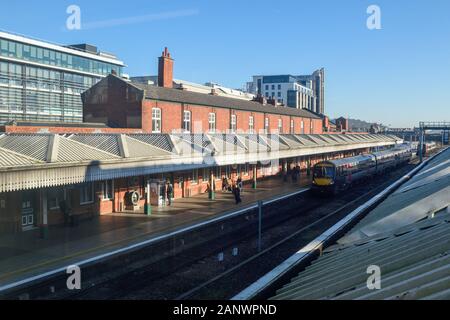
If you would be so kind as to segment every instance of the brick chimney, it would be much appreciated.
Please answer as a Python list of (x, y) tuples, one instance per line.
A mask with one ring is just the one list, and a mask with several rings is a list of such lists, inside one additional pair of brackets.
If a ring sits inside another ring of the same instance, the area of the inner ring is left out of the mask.
[(160, 58), (159, 56), (158, 73), (158, 86), (168, 88), (172, 88), (173, 86), (173, 67), (174, 61), (171, 57), (169, 52), (168, 51), (167, 47), (166, 46)]
[(273, 97), (269, 97), (269, 99), (267, 99), (267, 104), (268, 104), (272, 105), (276, 107), (277, 106), (277, 102), (275, 98)]
[(261, 95), (259, 93), (253, 100), (253, 101), (258, 102), (264, 105), (268, 104), (267, 103), (267, 99)]

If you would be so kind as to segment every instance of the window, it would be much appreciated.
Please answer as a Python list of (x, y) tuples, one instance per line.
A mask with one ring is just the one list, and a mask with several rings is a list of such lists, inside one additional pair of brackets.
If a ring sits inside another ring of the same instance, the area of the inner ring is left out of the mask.
[(281, 96), (281, 94), (280, 90), (277, 94), (278, 98), (282, 97)]
[(214, 113), (209, 113), (208, 119), (209, 125), (209, 131), (211, 132), (215, 132), (216, 128), (216, 114)]
[(237, 119), (235, 114), (233, 114), (231, 115), (230, 126), (231, 132), (234, 133), (236, 132), (236, 127)]
[(275, 92), (272, 92), (272, 93), (271, 97), (274, 98), (275, 96)]
[(249, 133), (253, 133), (254, 129), (254, 118), (253, 116), (249, 116)]
[(281, 85), (279, 84), (278, 86), (278, 90), (281, 90)]
[(81, 205), (85, 204), (89, 204), (94, 202), (94, 191), (93, 184), (91, 183), (84, 183), (86, 184), (82, 184), (79, 188), (80, 198), (80, 203)]
[(267, 116), (265, 119), (264, 129), (266, 134), (269, 133), (269, 119)]
[(157, 108), (153, 108), (152, 111), (152, 132), (155, 133), (160, 133), (161, 131), (161, 109)]
[(186, 132), (191, 132), (191, 112), (189, 111), (184, 111), (183, 114), (183, 130)]
[(62, 188), (51, 188), (53, 189), (48, 189), (47, 194), (47, 204), (48, 210), (52, 210), (59, 209), (59, 204), (64, 198), (64, 189)]
[(290, 121), (290, 133), (293, 134), (295, 133), (294, 126), (294, 121), (292, 118)]
[(275, 90), (275, 85), (272, 85), (271, 88), (273, 90)]
[(283, 133), (283, 126), (282, 119), (278, 119), (278, 129), (279, 133)]
[(265, 94), (266, 99), (267, 98), (269, 98), (269, 93), (267, 91)]
[(102, 191), (102, 199), (105, 200), (110, 200), (114, 199), (113, 184), (113, 180), (108, 180), (101, 183)]
[(265, 85), (265, 90), (269, 90), (269, 85)]

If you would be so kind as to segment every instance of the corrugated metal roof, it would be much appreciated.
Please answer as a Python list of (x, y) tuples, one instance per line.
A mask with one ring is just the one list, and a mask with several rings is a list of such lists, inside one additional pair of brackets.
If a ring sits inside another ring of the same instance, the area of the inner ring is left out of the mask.
[(158, 148), (149, 144), (133, 138), (126, 136), (126, 141), (128, 148), (129, 156), (130, 158), (153, 157), (162, 157), (166, 156), (175, 155), (175, 154), (170, 152), (163, 149)]
[(0, 147), (41, 161), (47, 161), (47, 157), (50, 138), (50, 134), (14, 134), (12, 135), (3, 135), (0, 139)]
[[(277, 291), (277, 295), (272, 299), (300, 299), (304, 300), (317, 299), (423, 299), (450, 298), (450, 215), (446, 214), (435, 218), (422, 221), (402, 228), (388, 235), (378, 236), (367, 239), (362, 243), (351, 244), (345, 247), (327, 249), (322, 256), (281, 289)], [(367, 283), (369, 275), (368, 270), (369, 266), (379, 266), (381, 273), (381, 290), (369, 290)]]
[(3, 167), (9, 167), (20, 166), (36, 164), (42, 162), (35, 159), (29, 158), (6, 149), (0, 148), (0, 166)]
[(128, 136), (154, 146), (160, 148), (169, 152), (174, 152), (173, 145), (168, 134), (132, 134)]
[[(95, 134), (91, 136), (84, 134), (59, 135), (51, 134), (5, 134), (0, 136), (0, 149), (10, 152), (0, 163), (0, 191), (5, 192), (113, 179), (181, 170), (200, 169), (214, 164), (227, 165), (236, 163), (253, 162), (323, 153), (322, 144), (312, 142), (307, 146), (302, 143), (294, 144), (295, 140), (308, 139), (308, 135), (284, 137), (280, 135), (252, 135), (252, 143), (240, 135), (180, 134)], [(380, 135), (377, 141), (371, 141), (366, 144), (351, 142), (343, 146), (339, 146), (340, 150), (396, 144), (397, 140)]]
[[(141, 158), (170, 157), (175, 155), (192, 156), (227, 154), (231, 153), (240, 154), (280, 151), (299, 150), (303, 148), (310, 148), (335, 145), (335, 141), (326, 137), (322, 139), (317, 135), (243, 134), (186, 134), (77, 134), (65, 135), (43, 134), (4, 134), (0, 136), (0, 147), (15, 154), (17, 159), (12, 155), (0, 165), (0, 168), (9, 167), (10, 162), (18, 166), (36, 163), (68, 163), (110, 160), (115, 160), (125, 158)], [(395, 143), (393, 139), (379, 134), (375, 143)], [(345, 144), (350, 145), (363, 142), (358, 139), (358, 142), (350, 141)], [(371, 138), (367, 142), (373, 142)]]
[(103, 134), (78, 134), (70, 136), (70, 139), (74, 140), (79, 142), (107, 152), (119, 156), (121, 156), (120, 148), (118, 138), (119, 140), (119, 135)]
[(270, 150), (270, 146), (268, 144), (263, 138), (262, 136), (255, 134), (240, 134), (240, 136), (242, 142), (243, 140), (247, 150), (253, 150), (257, 151), (262, 150)]
[(68, 139), (63, 137), (59, 137), (59, 143), (57, 153), (57, 162), (67, 162), (90, 161), (103, 160), (116, 159), (120, 159), (121, 157), (90, 146), (81, 143), (74, 140)]

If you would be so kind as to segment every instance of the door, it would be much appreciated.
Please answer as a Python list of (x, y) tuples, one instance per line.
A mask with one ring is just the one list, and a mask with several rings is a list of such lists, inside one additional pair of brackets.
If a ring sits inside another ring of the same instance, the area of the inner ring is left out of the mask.
[(25, 231), (29, 230), (34, 228), (35, 224), (35, 217), (34, 198), (34, 194), (31, 192), (24, 192), (22, 198), (21, 214), (22, 230)]

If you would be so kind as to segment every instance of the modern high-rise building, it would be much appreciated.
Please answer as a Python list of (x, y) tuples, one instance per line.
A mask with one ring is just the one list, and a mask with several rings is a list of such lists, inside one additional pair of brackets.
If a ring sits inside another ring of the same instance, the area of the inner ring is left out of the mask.
[(263, 75), (259, 76), (253, 76), (253, 81), (247, 85), (249, 92), (262, 96), (268, 99), (273, 99), (279, 104), (294, 108), (315, 111), (315, 97), (312, 88), (312, 84), (303, 84), (298, 81), (295, 76), (289, 75)]
[(55, 45), (50, 43), (0, 31), (0, 125), (14, 120), (39, 121), (82, 122), (82, 103), (80, 94), (112, 72), (121, 76), (125, 65), (113, 55), (99, 52), (95, 46), (85, 44), (68, 46)]
[(323, 67), (310, 75), (302, 75), (298, 76), (288, 75), (267, 75), (253, 76), (253, 81), (247, 83), (247, 91), (254, 94), (258, 94), (264, 97), (275, 99), (278, 103), (290, 107), (309, 110), (320, 114), (324, 114), (324, 85), (325, 75)]
[(312, 83), (312, 89), (314, 92), (316, 99), (316, 108), (314, 111), (319, 114), (325, 114), (325, 72), (324, 68), (320, 68), (322, 69), (317, 70), (310, 75), (305, 75), (295, 76), (300, 82), (304, 84), (308, 83)]

